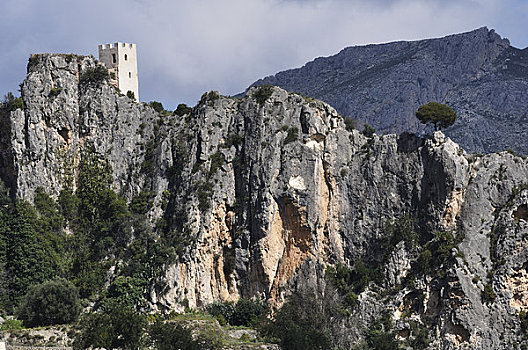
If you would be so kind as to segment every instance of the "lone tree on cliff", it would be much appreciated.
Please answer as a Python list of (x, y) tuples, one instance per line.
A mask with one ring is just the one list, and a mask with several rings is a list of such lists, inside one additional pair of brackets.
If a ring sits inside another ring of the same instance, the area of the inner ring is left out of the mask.
[(419, 107), (416, 113), (416, 117), (424, 124), (433, 123), (436, 131), (442, 128), (446, 128), (452, 125), (456, 121), (457, 117), (455, 111), (446, 105), (435, 102), (430, 102), (426, 104)]

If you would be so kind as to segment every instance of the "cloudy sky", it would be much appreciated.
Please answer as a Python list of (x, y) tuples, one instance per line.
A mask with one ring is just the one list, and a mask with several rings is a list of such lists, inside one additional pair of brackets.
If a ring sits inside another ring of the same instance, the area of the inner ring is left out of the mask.
[(317, 57), (335, 54), (344, 47), (401, 40), (413, 40), (440, 36), (472, 30), (484, 26), (495, 29), (501, 36), (509, 39), (514, 47), (523, 48), (528, 46), (528, 0), (92, 0), (88, 1), (66, 0), (3, 0), (0, 15), (0, 94), (17, 91), (19, 83), (24, 79), (27, 60), (30, 54), (44, 52), (73, 53), (97, 56), (97, 44), (120, 41), (137, 43), (141, 101), (159, 100), (168, 108), (173, 108), (179, 103), (196, 104), (203, 92), (214, 89), (228, 96), (244, 91), (247, 86), (259, 78), (290, 68), (298, 67)]

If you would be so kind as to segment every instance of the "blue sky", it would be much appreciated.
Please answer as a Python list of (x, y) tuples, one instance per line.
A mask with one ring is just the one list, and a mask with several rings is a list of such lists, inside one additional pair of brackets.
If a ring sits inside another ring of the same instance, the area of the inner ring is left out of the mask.
[(0, 94), (17, 91), (19, 83), (24, 79), (27, 61), (30, 54), (44, 52), (73, 53), (97, 56), (97, 44), (118, 42), (137, 42), (141, 101), (159, 100), (168, 108), (174, 108), (179, 103), (196, 104), (203, 92), (213, 90), (229, 95), (244, 91), (247, 86), (259, 78), (290, 68), (298, 67), (317, 57), (335, 54), (344, 47), (401, 40), (412, 40), (436, 37), (472, 30), (484, 26), (495, 29), (501, 36), (509, 39), (514, 47), (523, 48), (528, 46), (528, 0), (221, 0), (92, 0), (88, 1), (66, 0), (2, 0), (2, 11), (0, 15)]

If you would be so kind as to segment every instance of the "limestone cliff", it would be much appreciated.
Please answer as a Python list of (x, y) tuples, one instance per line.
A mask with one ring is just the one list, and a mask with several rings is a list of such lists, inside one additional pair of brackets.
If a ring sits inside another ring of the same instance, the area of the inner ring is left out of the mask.
[[(181, 310), (187, 300), (192, 307), (202, 307), (215, 300), (235, 300), (242, 296), (263, 298), (278, 308), (291, 293), (313, 291), (322, 297), (332, 291), (325, 268), (341, 263), (353, 269), (359, 260), (375, 268), (380, 277), (371, 280), (358, 297), (358, 303), (336, 329), (341, 345), (348, 347), (359, 341), (383, 312), (389, 311), (402, 342), (413, 337), (412, 325), (429, 328), (430, 348), (509, 349), (525, 343), (519, 313), (528, 310), (526, 237), (528, 233), (528, 161), (509, 153), (470, 155), (440, 132), (423, 139), (409, 134), (366, 137), (357, 130), (347, 130), (342, 117), (329, 105), (273, 87), (251, 88), (243, 98), (227, 98), (216, 92), (206, 93), (188, 116), (162, 115), (121, 95), (105, 82), (98, 84), (83, 82), (82, 75), (97, 64), (92, 58), (66, 55), (41, 55), (32, 57), (21, 92), (26, 106), (5, 116), (2, 146), (2, 176), (20, 198), (31, 199), (37, 186), (56, 196), (65, 185), (76, 183), (76, 166), (85, 152), (93, 152), (107, 158), (113, 170), (114, 186), (126, 199), (145, 189), (154, 193), (154, 206), (148, 215), (174, 234), (179, 259), (166, 267), (163, 288), (151, 288), (152, 307)], [(395, 236), (392, 228), (405, 217), (412, 221), (413, 239)]]
[(414, 115), (418, 107), (431, 101), (446, 103), (456, 111), (459, 117), (456, 123), (446, 130), (446, 134), (470, 152), (486, 153), (511, 149), (528, 155), (528, 146), (523, 135), (527, 133), (526, 112), (528, 99), (525, 93), (528, 83), (528, 48), (520, 49), (510, 46), (510, 42), (493, 31), (484, 27), (472, 31), (439, 38), (416, 41), (404, 41), (373, 45), (348, 47), (333, 56), (317, 58), (301, 67), (284, 71), (257, 81), (255, 85), (270, 84), (318, 98), (331, 104), (343, 115), (372, 125), (381, 133), (399, 133), (404, 132), (421, 133), (430, 129), (421, 124)]

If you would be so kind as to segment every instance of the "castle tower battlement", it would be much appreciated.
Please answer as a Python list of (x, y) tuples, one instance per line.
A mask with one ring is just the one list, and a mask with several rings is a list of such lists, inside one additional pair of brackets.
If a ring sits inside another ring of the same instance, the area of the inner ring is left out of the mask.
[(137, 65), (137, 55), (136, 44), (117, 42), (113, 44), (103, 44), (99, 45), (99, 59), (108, 69), (112, 77), (110, 83), (120, 89), (121, 92), (125, 94), (129, 91), (132, 91), (137, 101), (139, 101), (138, 74)]

